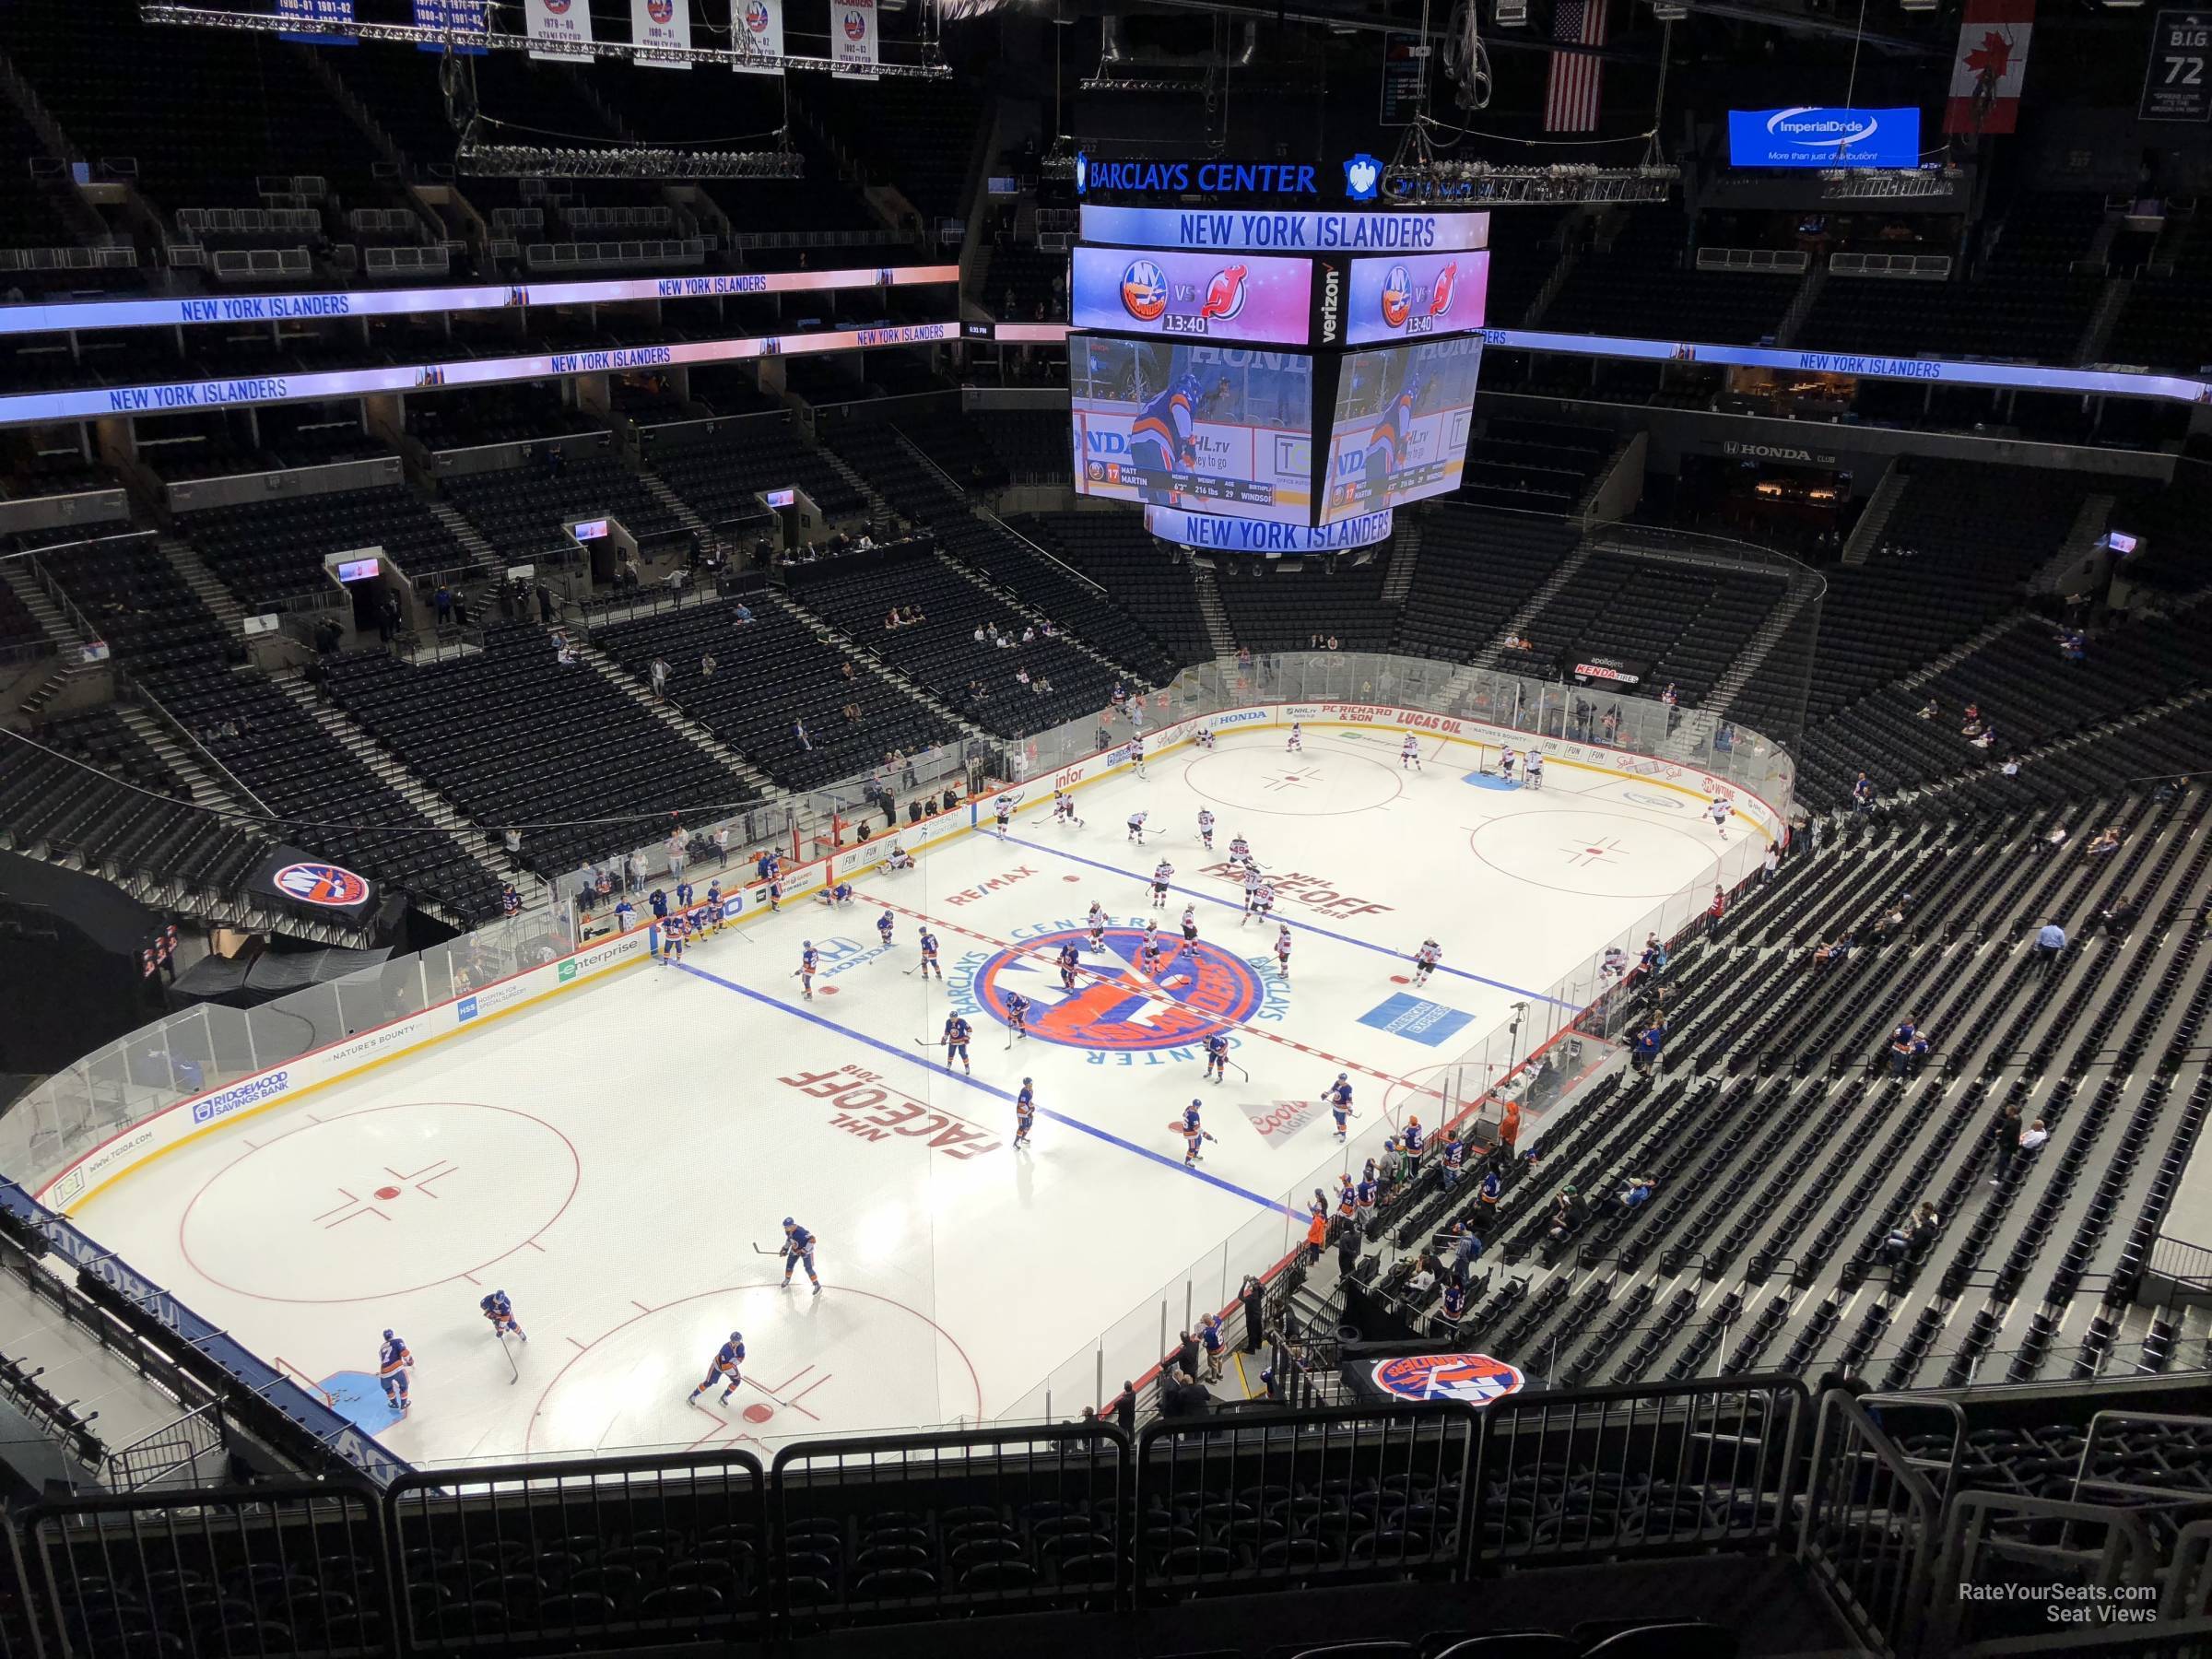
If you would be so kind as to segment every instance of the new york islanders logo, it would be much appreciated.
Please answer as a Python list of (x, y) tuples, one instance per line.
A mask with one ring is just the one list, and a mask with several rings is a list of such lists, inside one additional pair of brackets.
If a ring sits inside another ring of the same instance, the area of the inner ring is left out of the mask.
[(868, 31), (867, 18), (859, 10), (849, 10), (844, 14), (842, 24), (844, 36), (850, 41), (857, 42), (865, 39)]
[(1147, 258), (1139, 258), (1132, 261), (1125, 268), (1121, 281), (1121, 298), (1125, 310), (1132, 317), (1141, 322), (1155, 321), (1166, 312), (1170, 295), (1166, 276), (1157, 263)]
[(564, 15), (570, 10), (571, 0), (545, 0), (545, 6), (547, 12), (556, 17)]
[(271, 877), (274, 885), (289, 898), (303, 903), (334, 908), (348, 908), (363, 902), (369, 895), (369, 884), (363, 877), (343, 867), (324, 863), (299, 863), (283, 866)]
[(757, 38), (764, 36), (769, 29), (771, 18), (765, 0), (749, 0), (743, 11), (744, 26), (748, 33)]
[(1523, 1373), (1515, 1368), (1484, 1355), (1460, 1353), (1401, 1357), (1376, 1363), (1371, 1373), (1375, 1386), (1398, 1398), (1415, 1401), (1443, 1399), (1455, 1400), (1480, 1406), (1519, 1391), (1525, 1384)]
[(1394, 265), (1385, 275), (1379, 298), (1380, 310), (1384, 323), (1393, 329), (1402, 327), (1411, 313), (1413, 300), (1413, 281), (1405, 265)]
[(674, 15), (674, 0), (647, 0), (647, 13), (652, 22), (657, 25), (666, 25)]
[[(1072, 928), (1046, 934), (989, 958), (975, 972), (972, 992), (980, 1006), (1005, 1021), (1006, 994), (1018, 992), (1030, 1004), (1026, 1023), (1030, 1036), (1072, 1047), (1121, 1052), (1162, 1050), (1196, 1044), (1215, 1031), (1250, 1018), (1264, 1006), (1265, 988), (1253, 968), (1224, 949), (1203, 942), (1175, 957), (1180, 937), (1163, 929), (1159, 940), (1164, 963), (1156, 981), (1142, 970), (1143, 932), (1132, 927), (1108, 927), (1102, 953), (1088, 949), (1088, 930)], [(1055, 959), (1063, 944), (1077, 944), (1080, 961), (1075, 989), (1063, 988)]]

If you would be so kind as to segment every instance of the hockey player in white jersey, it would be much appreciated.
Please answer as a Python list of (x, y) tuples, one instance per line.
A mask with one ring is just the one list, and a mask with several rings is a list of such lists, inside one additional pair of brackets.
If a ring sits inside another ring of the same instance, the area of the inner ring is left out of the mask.
[(1140, 810), (1130, 814), (1127, 819), (1127, 840), (1140, 845), (1143, 844), (1146, 821), (1148, 815), (1146, 811)]
[(1441, 962), (1441, 947), (1433, 938), (1426, 938), (1415, 954), (1412, 982), (1417, 988), (1424, 985)]
[(1257, 897), (1261, 884), (1261, 877), (1256, 869), (1248, 865), (1244, 868), (1243, 880), (1245, 908), (1240, 927), (1249, 922), (1257, 912)]
[(1401, 748), (1401, 770), (1411, 769), (1418, 772), (1421, 770), (1421, 759), (1418, 738), (1410, 733), (1403, 738)]
[(1302, 753), (1302, 724), (1293, 721), (1286, 744), (1286, 753)]
[(1204, 848), (1210, 852), (1213, 848), (1213, 837), (1216, 821), (1215, 817), (1208, 809), (1201, 808), (1197, 818), (1197, 825)]
[(1174, 866), (1167, 860), (1163, 858), (1157, 864), (1151, 878), (1151, 904), (1157, 908), (1164, 905), (1167, 901), (1170, 883), (1174, 873)]
[(1727, 838), (1727, 825), (1732, 813), (1731, 805), (1726, 796), (1715, 794), (1707, 810), (1708, 815), (1715, 824), (1719, 838), (1724, 840)]

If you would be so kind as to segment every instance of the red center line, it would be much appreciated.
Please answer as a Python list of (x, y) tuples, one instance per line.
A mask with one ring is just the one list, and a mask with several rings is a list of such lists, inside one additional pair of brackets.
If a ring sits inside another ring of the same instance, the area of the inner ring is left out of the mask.
[[(1371, 1078), (1409, 1088), (1417, 1094), (1442, 1100), (1441, 1092), (1339, 1055), (1335, 1055), (1240, 1021), (1208, 1017), (1251, 1038), (1268, 1041), (1351, 1070)], [(943, 930), (1025, 957), (1037, 956), (1041, 962), (1054, 960), (1040, 948), (1023, 947), (878, 898), (871, 900), (881, 907)], [(1163, 992), (1132, 982), (1121, 973), (1077, 964), (1077, 971), (1115, 985), (1174, 1009), (1183, 1006)]]

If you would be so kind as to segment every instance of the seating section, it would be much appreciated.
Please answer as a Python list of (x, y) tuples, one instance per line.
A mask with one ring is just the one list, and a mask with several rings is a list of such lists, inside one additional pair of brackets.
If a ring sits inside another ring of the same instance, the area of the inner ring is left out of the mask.
[(1217, 585), (1237, 644), (1265, 653), (1322, 649), (1332, 637), (1343, 650), (1377, 651), (1388, 649), (1394, 631), (1396, 607), (1383, 602), (1381, 592), (1389, 571), (1386, 558), (1363, 566), (1322, 559), (1276, 561), (1225, 559), (1218, 564)]
[(1478, 510), (1454, 499), (1425, 507), (1420, 554), (1399, 620), (1394, 648), (1407, 653), (1466, 662), (1493, 641), (1579, 544), (1580, 533), (1561, 521)]
[(131, 729), (112, 706), (61, 715), (29, 734), (40, 746), (0, 744), (0, 833), (11, 848), (136, 884), (141, 892), (162, 888), (203, 911), (230, 896), (271, 843), (251, 828), (194, 808), (188, 786)]
[(924, 218), (962, 218), (968, 209), (967, 191), (988, 124), (984, 104), (977, 90), (962, 81), (892, 78), (865, 82), (831, 78), (822, 88), (823, 112), (830, 129), (860, 161), (872, 182), (894, 184)]
[(500, 623), (488, 627), (481, 653), (414, 667), (380, 653), (338, 657), (328, 665), (326, 687), (342, 709), (476, 820), (493, 825), (523, 825), (522, 857), (531, 868), (547, 877), (567, 873), (582, 861), (622, 853), (664, 831), (671, 807), (739, 810), (759, 795), (706, 750), (687, 739), (586, 663), (559, 664), (552, 636), (532, 623)]
[(187, 586), (149, 533), (136, 533), (47, 547), (37, 556), (117, 656), (147, 666), (172, 666), (199, 662), (219, 663), (242, 650)]
[(500, 882), (387, 782), (344, 748), (279, 688), (260, 674), (241, 675), (204, 660), (185, 665), (141, 670), (149, 690), (269, 812), (288, 820), (287, 836), (313, 834), (316, 849), (404, 892), (429, 900), (470, 925), (500, 914)]
[(853, 518), (865, 512), (867, 498), (817, 449), (805, 444), (781, 421), (761, 418), (707, 427), (687, 425), (660, 429), (648, 453), (652, 468), (708, 524), (718, 524), (759, 515), (765, 511), (754, 499), (755, 493), (796, 485), (833, 521)]
[[(830, 641), (771, 596), (755, 595), (748, 602), (752, 621), (738, 623), (735, 601), (650, 615), (599, 629), (592, 641), (634, 675), (646, 679), (656, 658), (668, 664), (667, 694), (672, 702), (781, 784), (794, 789), (812, 788), (870, 772), (894, 750), (908, 754), (960, 737), (958, 728)], [(877, 641), (856, 632), (855, 642), (873, 655)], [(861, 712), (857, 722), (844, 717), (849, 704)], [(712, 676), (702, 666), (710, 653), (716, 662)], [(807, 735), (803, 742), (794, 728), (802, 722)]]
[(179, 524), (209, 567), (251, 609), (309, 594), (335, 595), (324, 564), (326, 554), (378, 547), (413, 581), (450, 571), (474, 571), (478, 561), (421, 499), (404, 484), (359, 490), (281, 498), (182, 513)]
[(1141, 519), (1125, 512), (1061, 512), (1027, 515), (1010, 521), (1012, 526), (1108, 590), (1116, 604), (1146, 629), (1171, 664), (1178, 666), (1206, 660), (1213, 654), (1190, 565), (1145, 529)]
[(2006, 613), (2017, 601), (2026, 576), (2061, 547), (2095, 480), (2077, 475), (1921, 458), (1912, 460), (1909, 480), (1865, 565), (1830, 567), (1821, 618), (1819, 670), (1811, 691), (1810, 715), (1821, 718), (1889, 679), (1921, 666)]
[(1685, 706), (1698, 703), (1729, 668), (1787, 590), (1784, 578), (1741, 567), (1712, 569), (1668, 560), (1662, 556), (1601, 548), (1594, 553), (1529, 621), (1525, 629), (1538, 663), (1552, 665), (1593, 654), (1615, 655), (1648, 664), (1654, 685), (1674, 684)]
[(1543, 327), (1553, 332), (1628, 335), (1648, 333), (1653, 317), (1665, 317), (1668, 337), (1726, 344), (1751, 344), (1776, 332), (1801, 282), (1794, 276), (1700, 272), (1688, 265), (1688, 228), (1677, 206), (1633, 207), (1608, 246), (1585, 248), (1541, 319)]
[[(1040, 626), (930, 552), (924, 544), (902, 544), (879, 561), (862, 555), (792, 568), (792, 596), (801, 606), (880, 654), (884, 662), (965, 716), (1002, 736), (1023, 736), (1105, 708), (1116, 677), (1112, 671), (1061, 638), (1045, 638)], [(887, 631), (886, 613), (895, 606), (918, 606), (922, 621)]]
[[(2150, 708), (2169, 697), (2212, 682), (2212, 648), (2200, 616), (2187, 615), (2098, 629), (2090, 638), (2087, 661), (2073, 664), (2061, 655), (2052, 627), (2029, 617), (1912, 689), (1888, 686), (1810, 732), (1803, 759), (1801, 791), (1822, 806), (1842, 806), (1859, 771), (1865, 771), (1881, 794), (1955, 776), (1963, 770), (1993, 768), (2008, 757), (2062, 735)], [(1972, 736), (1964, 731), (1968, 708), (1978, 712)], [(1974, 738), (1990, 730), (1994, 738), (1978, 747)], [(1924, 719), (1920, 712), (1933, 701), (1937, 712)]]
[(1067, 485), (1071, 470), (1070, 427), (1064, 408), (959, 413), (951, 411), (935, 412), (925, 419), (902, 419), (897, 429), (956, 481), (980, 490), (1030, 484)]
[(1454, 498), (1483, 506), (1564, 515), (1577, 510), (1583, 497), (1602, 474), (1618, 441), (1609, 429), (1491, 415), (1470, 439), (1462, 483)]
[(142, 186), (165, 208), (258, 206), (257, 180), (266, 176), (319, 175), (347, 206), (382, 204), (384, 195), (371, 180), (371, 144), (315, 81), (304, 48), (262, 34), (159, 27), (141, 22), (130, 0), (92, 0), (66, 14), (19, 14), (8, 40), (9, 53), (76, 144), (95, 157), (135, 157)]
[(683, 533), (682, 521), (616, 457), (602, 455), (559, 462), (552, 470), (538, 463), (512, 470), (450, 477), (441, 481), (441, 493), (477, 526), (506, 563), (529, 562), (535, 555), (567, 545), (566, 526), (587, 518), (616, 518), (642, 545), (671, 538)]

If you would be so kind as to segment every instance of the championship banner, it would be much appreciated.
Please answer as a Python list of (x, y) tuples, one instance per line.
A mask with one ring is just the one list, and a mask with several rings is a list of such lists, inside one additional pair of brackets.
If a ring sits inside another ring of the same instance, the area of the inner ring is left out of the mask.
[[(784, 53), (782, 0), (732, 0), (732, 48), (743, 56), (732, 65), (737, 73), (782, 75), (781, 60)], [(746, 58), (758, 58), (766, 61), (751, 62)]]
[(876, 0), (831, 0), (833, 75), (853, 78), (875, 79), (878, 56), (877, 17)]
[[(453, 31), (450, 50), (460, 55), (486, 55), (489, 48), (480, 41), (471, 42), (464, 37), (487, 35), (488, 29), (485, 13), (485, 0), (413, 0), (413, 21), (418, 27)], [(449, 49), (447, 41), (418, 41), (418, 51), (441, 53)]]
[(355, 20), (354, 0), (276, 0), (276, 16), (288, 23), (296, 22), (300, 27), (280, 31), (280, 39), (312, 44), (358, 45), (359, 36), (348, 32)]
[(2014, 133), (2032, 27), (2034, 0), (1968, 0), (1954, 61), (1944, 127), (1945, 133), (2005, 135)]
[(641, 66), (686, 70), (692, 68), (692, 59), (683, 55), (669, 55), (659, 49), (674, 48), (686, 53), (691, 48), (691, 29), (688, 0), (631, 0), (632, 41), (637, 50), (636, 61)]
[(300, 915), (358, 925), (374, 913), (380, 895), (376, 882), (335, 864), (315, 858), (292, 847), (281, 845), (265, 857), (246, 884), (250, 892)]
[(534, 42), (528, 53), (533, 58), (553, 61), (573, 61), (594, 55), (583, 48), (594, 41), (587, 0), (525, 0), (528, 38)]

